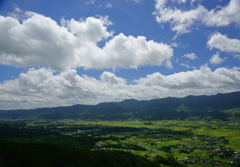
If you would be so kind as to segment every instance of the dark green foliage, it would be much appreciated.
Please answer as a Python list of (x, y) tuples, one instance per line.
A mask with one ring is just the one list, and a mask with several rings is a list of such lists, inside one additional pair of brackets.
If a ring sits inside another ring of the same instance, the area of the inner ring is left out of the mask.
[(170, 145), (168, 146), (162, 146), (160, 150), (163, 151), (168, 152), (166, 153), (170, 153), (172, 148), (176, 148), (178, 146)]
[(155, 158), (156, 161), (162, 164), (169, 165), (172, 167), (182, 167), (182, 165), (181, 165), (176, 161), (174, 157), (170, 156), (167, 157), (167, 158), (157, 155)]
[(11, 167), (21, 166), (26, 167), (40, 167), (44, 166), (51, 167), (59, 166), (68, 167), (74, 166), (95, 167), (127, 167), (156, 167), (160, 165), (155, 161), (150, 161), (143, 157), (138, 156), (133, 154), (129, 152), (119, 151), (113, 151), (97, 150), (93, 151), (88, 149), (82, 148), (76, 148), (68, 146), (64, 146), (48, 144), (44, 143), (40, 144), (27, 143), (29, 144), (23, 143), (24, 144), (10, 142), (6, 141), (0, 141), (0, 152), (1, 164), (2, 166)]

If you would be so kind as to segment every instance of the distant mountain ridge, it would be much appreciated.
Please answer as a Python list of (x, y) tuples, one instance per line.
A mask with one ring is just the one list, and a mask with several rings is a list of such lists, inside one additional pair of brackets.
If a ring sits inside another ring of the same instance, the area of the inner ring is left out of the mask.
[[(88, 119), (95, 120), (93, 119), (106, 120), (116, 120), (137, 119), (150, 120), (173, 119), (185, 119), (190, 116), (202, 118), (208, 116), (212, 117), (214, 119), (225, 119), (230, 115), (224, 112), (220, 112), (223, 110), (226, 110), (234, 108), (240, 108), (240, 92), (232, 92), (234, 93), (229, 93), (213, 95), (209, 96), (204, 95), (200, 96), (193, 96), (191, 95), (183, 98), (179, 98), (171, 97), (159, 99), (149, 100), (144, 100), (140, 101), (132, 99), (128, 99), (121, 102), (100, 103), (97, 105), (76, 105), (64, 107), (44, 108), (40, 108), (28, 110), (0, 110), (0, 118), (17, 118), (30, 117), (50, 119), (62, 119), (66, 118), (73, 119)], [(235, 115), (240, 118), (240, 115)]]

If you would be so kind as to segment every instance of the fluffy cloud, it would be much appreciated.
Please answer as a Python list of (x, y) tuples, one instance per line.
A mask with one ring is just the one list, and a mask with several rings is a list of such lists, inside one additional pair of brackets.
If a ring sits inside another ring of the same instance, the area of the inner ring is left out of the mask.
[(220, 54), (218, 51), (215, 55), (214, 54), (210, 60), (210, 63), (213, 64), (219, 64), (223, 62), (225, 60), (219, 57), (221, 56), (219, 56)]
[[(227, 6), (223, 7), (218, 7), (215, 9), (210, 10), (210, 11), (203, 6), (199, 4), (196, 8), (186, 11), (181, 10), (174, 7), (166, 6), (167, 2), (167, 0), (154, 0), (156, 1), (155, 8), (155, 12), (152, 13), (156, 16), (156, 21), (159, 23), (163, 23), (170, 22), (172, 26), (172, 31), (177, 31), (177, 35), (181, 34), (188, 33), (190, 32), (194, 25), (194, 23), (198, 23), (200, 22), (206, 25), (207, 26), (227, 26), (232, 23), (236, 23), (240, 28), (240, 1), (238, 0), (230, 0), (230, 2)], [(186, 0), (179, 0), (178, 3), (186, 3)], [(192, 4), (195, 1), (191, 1)]]
[(173, 55), (173, 51), (169, 45), (161, 43), (157, 43), (152, 40), (146, 42), (146, 38), (142, 36), (138, 36), (137, 38), (130, 36), (126, 37), (123, 33), (120, 34), (116, 36), (108, 42), (107, 41), (105, 45), (102, 50), (108, 55), (104, 58), (110, 60), (106, 62), (112, 62), (108, 66), (112, 68), (119, 67), (124, 67), (137, 68), (138, 66), (149, 65), (158, 65), (158, 66), (162, 65), (162, 63), (166, 61), (165, 65), (170, 68), (172, 68), (171, 64), (170, 59)]
[(0, 101), (1, 109), (25, 108), (50, 107), (63, 105), (84, 104), (96, 104), (100, 102), (120, 101), (126, 99), (133, 98), (138, 100), (168, 97), (170, 96), (177, 97), (181, 97), (189, 95), (210, 95), (218, 93), (223, 93), (236, 91), (240, 91), (240, 73), (239, 68), (235, 68), (230, 69), (224, 68), (219, 68), (212, 72), (208, 66), (200, 66), (202, 67), (198, 70), (176, 73), (171, 75), (165, 76), (157, 72), (140, 79), (134, 80), (135, 84), (127, 85), (126, 80), (110, 72), (103, 72), (100, 76), (99, 80), (85, 75), (81, 76), (77, 74), (76, 70), (72, 69), (62, 72), (58, 74), (54, 74), (50, 69), (43, 68), (39, 69), (31, 69), (26, 73), (21, 73), (18, 78), (14, 80), (10, 80), (0, 84)]
[(155, 6), (156, 10), (154, 13), (155, 17), (156, 15), (156, 20), (158, 23), (162, 23), (171, 22), (172, 26), (172, 31), (177, 31), (177, 34), (181, 34), (190, 32), (190, 29), (194, 22), (198, 20), (199, 16), (203, 13), (207, 11), (206, 10), (203, 6), (199, 6), (198, 8), (187, 11), (182, 11), (178, 9), (175, 8), (173, 9), (169, 7), (165, 7), (166, 0), (158, 0)]
[(201, 66), (200, 70), (196, 70), (190, 71), (177, 73), (167, 76), (165, 76), (159, 73), (155, 73), (151, 75), (147, 75), (147, 78), (142, 78), (136, 81), (138, 86), (143, 84), (148, 90), (149, 94), (153, 93), (154, 87), (159, 97), (169, 96), (180, 97), (185, 96), (190, 94), (194, 95), (205, 94), (214, 94), (218, 92), (228, 92), (235, 91), (239, 90), (240, 82), (240, 73), (237, 68), (229, 69), (223, 68), (219, 68), (212, 72), (209, 67), (205, 66)]
[(199, 58), (193, 53), (189, 53), (191, 54), (184, 54), (183, 58), (184, 57), (188, 58), (192, 60)]
[(103, 72), (99, 80), (85, 75), (81, 76), (78, 75), (76, 70), (72, 69), (65, 71), (55, 75), (53, 74), (52, 70), (44, 68), (39, 69), (35, 69), (31, 68), (27, 73), (21, 73), (17, 79), (4, 82), (3, 84), (0, 84), (0, 103), (3, 107), (0, 109), (17, 108), (31, 108), (47, 106), (49, 107), (63, 105), (70, 105), (78, 103), (87, 104), (96, 104), (99, 102), (112, 101), (118, 101), (118, 99), (122, 99), (121, 94), (127, 94), (127, 89), (126, 80), (122, 78), (115, 76), (115, 74), (108, 72)]
[(117, 85), (118, 84), (126, 84), (126, 80), (122, 78), (116, 77), (116, 75), (110, 72), (103, 72), (101, 76), (100, 77), (101, 81), (106, 82), (108, 83)]
[(220, 7), (220, 10), (214, 9), (206, 13), (202, 21), (208, 26), (227, 26), (233, 22), (235, 22), (239, 27), (240, 25), (240, 1), (238, 0), (230, 0), (229, 4), (225, 7)]
[(226, 36), (227, 35), (222, 35), (222, 34), (218, 32), (213, 34), (212, 35), (207, 43), (207, 46), (211, 48), (210, 49), (214, 48), (218, 49), (223, 52), (236, 53), (240, 53), (240, 40), (238, 39), (231, 39)]
[[(173, 55), (173, 50), (169, 45), (152, 41), (146, 41), (146, 38), (142, 36), (135, 37), (131, 36), (126, 36), (122, 33), (113, 37), (113, 30), (108, 32), (107, 27), (113, 23), (108, 20), (108, 16), (96, 18), (94, 17), (89, 17), (84, 20), (61, 20), (62, 25), (60, 26), (52, 19), (36, 13), (30, 12), (25, 12), (24, 15), (29, 16), (20, 23), (16, 18), (0, 16), (0, 64), (11, 65), (21, 67), (40, 65), (49, 67), (55, 70), (63, 71), (68, 69), (82, 67), (85, 69), (123, 68), (138, 68), (138, 66), (151, 65), (161, 65), (165, 64), (168, 68), (172, 68), (170, 59)], [(98, 47), (98, 42), (106, 40), (111, 37), (112, 37), (102, 48)]]
[[(52, 71), (48, 69), (43, 68), (38, 70), (34, 69), (30, 69), (27, 73), (21, 73), (18, 79), (13, 80), (5, 82), (0, 86), (0, 91), (2, 94), (0, 98), (1, 103), (9, 102), (5, 105), (15, 105), (11, 103), (19, 102), (21, 104), (27, 105), (24, 107), (32, 107), (32, 105), (39, 107), (43, 105), (46, 106), (55, 106), (56, 104), (61, 105), (67, 105), (75, 103), (91, 103), (91, 99), (95, 99), (100, 95), (103, 90), (98, 83), (96, 79), (85, 76), (81, 76), (77, 75), (75, 70), (70, 70), (63, 72), (58, 75), (53, 75)], [(107, 95), (107, 91), (103, 94)]]

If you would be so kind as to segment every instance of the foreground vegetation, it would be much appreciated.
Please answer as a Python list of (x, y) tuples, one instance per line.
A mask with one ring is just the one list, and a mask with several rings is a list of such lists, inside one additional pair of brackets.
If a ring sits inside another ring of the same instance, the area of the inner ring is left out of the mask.
[(29, 167), (41, 167), (45, 166), (49, 167), (64, 166), (62, 167), (75, 166), (80, 166), (97, 167), (95, 166), (104, 167), (114, 167), (112, 166), (123, 167), (130, 166), (143, 167), (147, 166), (151, 167), (155, 167), (159, 166), (156, 161), (148, 161), (145, 157), (137, 156), (128, 152), (120, 151), (110, 151), (100, 150), (92, 151), (88, 149), (79, 147), (64, 146), (44, 143), (27, 143), (29, 144), (23, 143), (15, 143), (11, 142), (1, 141), (0, 148), (0, 153), (2, 157), (1, 166), (10, 166), (14, 167), (18, 166)]
[(62, 119), (63, 120), (31, 119), (0, 119), (0, 151), (2, 166), (100, 166), (208, 166), (238, 166), (240, 163), (240, 137), (238, 120), (224, 121), (212, 120), (210, 121), (206, 119), (201, 121), (185, 120), (184, 121), (178, 120), (146, 121), (89, 121)]

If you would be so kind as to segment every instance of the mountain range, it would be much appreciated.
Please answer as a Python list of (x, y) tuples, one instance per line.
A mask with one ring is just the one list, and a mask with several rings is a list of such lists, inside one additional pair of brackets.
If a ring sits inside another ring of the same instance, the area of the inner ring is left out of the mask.
[[(232, 92), (234, 93), (229, 93), (213, 95), (209, 96), (204, 95), (200, 96), (189, 96), (182, 98), (178, 98), (172, 97), (150, 100), (144, 100), (140, 101), (132, 99), (128, 99), (121, 102), (100, 103), (96, 105), (76, 105), (64, 107), (42, 108), (33, 109), (25, 110), (0, 110), (0, 118), (11, 118), (15, 119), (20, 118), (33, 118), (56, 119), (62, 119), (67, 118), (71, 119), (104, 120), (151, 120), (174, 119), (178, 119), (195, 118), (202, 119), (207, 117), (211, 119), (225, 119), (234, 114), (231, 112), (227, 112), (227, 110), (232, 109), (239, 110), (240, 106), (240, 92)], [(236, 117), (240, 117), (239, 112), (234, 112)]]

